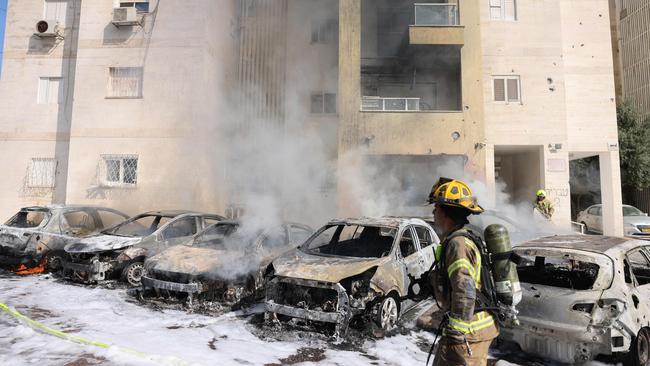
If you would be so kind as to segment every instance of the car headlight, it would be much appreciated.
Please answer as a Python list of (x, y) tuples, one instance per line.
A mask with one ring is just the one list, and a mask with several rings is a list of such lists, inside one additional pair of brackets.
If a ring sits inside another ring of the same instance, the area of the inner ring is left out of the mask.
[(636, 233), (640, 232), (636, 226), (636, 225), (627, 223), (629, 224), (627, 224), (624, 225), (624, 230), (626, 234)]

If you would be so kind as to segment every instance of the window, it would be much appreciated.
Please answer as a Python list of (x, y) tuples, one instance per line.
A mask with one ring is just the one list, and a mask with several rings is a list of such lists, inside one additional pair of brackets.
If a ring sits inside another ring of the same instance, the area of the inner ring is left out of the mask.
[(37, 102), (39, 104), (56, 104), (60, 103), (64, 100), (63, 93), (63, 83), (61, 77), (40, 77), (39, 80)]
[(352, 257), (359, 258), (380, 258), (386, 256), (391, 252), (396, 231), (396, 228), (366, 226), (350, 225), (341, 224), (330, 226), (323, 230), (317, 235), (308, 240), (302, 250), (309, 253), (319, 255), (331, 255)]
[(403, 259), (415, 253), (416, 251), (415, 242), (414, 242), (411, 229), (409, 228), (405, 229), (402, 235), (400, 242), (400, 249)]
[(276, 227), (266, 234), (263, 239), (261, 243), (261, 248), (267, 251), (272, 251), (276, 250), (285, 246), (287, 242), (287, 237), (286, 230), (282, 227)]
[(490, 14), (490, 19), (501, 20), (506, 20), (513, 21), (517, 20), (517, 15), (516, 4), (517, 0), (489, 0)]
[(62, 229), (63, 233), (67, 235), (78, 236), (86, 236), (93, 233), (96, 229), (96, 224), (94, 219), (88, 212), (84, 211), (74, 211), (70, 212), (65, 212), (63, 216), (65, 220), (62, 223)]
[(310, 112), (313, 114), (335, 114), (337, 109), (336, 93), (331, 93), (315, 92), (311, 94), (311, 103)]
[(102, 227), (105, 229), (110, 228), (128, 219), (128, 217), (124, 216), (112, 211), (100, 209), (97, 212), (102, 223)]
[(41, 210), (33, 210), (28, 209), (20, 211), (4, 224), (7, 226), (22, 228), (31, 228), (40, 226), (48, 221), (49, 216), (50, 216), (49, 212)]
[(171, 223), (164, 231), (162, 235), (164, 239), (171, 239), (185, 237), (193, 235), (197, 232), (197, 223), (195, 217), (186, 217)]
[(111, 67), (109, 70), (108, 98), (142, 98), (143, 68), (141, 67)]
[(650, 283), (650, 264), (648, 260), (641, 250), (637, 249), (627, 254), (627, 258), (629, 262), (630, 268), (633, 275), (639, 285), (644, 285)]
[(431, 245), (432, 243), (432, 238), (430, 232), (427, 228), (420, 226), (415, 226), (415, 229), (418, 236), (421, 248), (425, 248)]
[(31, 188), (53, 188), (55, 185), (55, 180), (57, 163), (56, 159), (50, 158), (33, 158), (29, 170), (27, 186)]
[(493, 78), (493, 89), (494, 101), (499, 102), (512, 103), (521, 102), (520, 93), (520, 81), (518, 76), (498, 76)]
[(65, 24), (67, 12), (67, 0), (46, 0), (44, 4), (44, 8), (43, 19), (48, 20), (56, 20), (60, 26), (64, 26)]
[(137, 0), (139, 1), (125, 2), (120, 2), (119, 5), (121, 7), (135, 7), (137, 11), (137, 12), (141, 12), (148, 13), (149, 11), (149, 1), (147, 0)]
[(311, 39), (311, 44), (331, 44), (335, 42), (337, 34), (338, 29), (338, 25), (336, 20), (331, 19), (329, 20), (315, 20), (312, 22)]
[(103, 164), (100, 164), (103, 169), (101, 177), (103, 185), (110, 186), (135, 186), (137, 182), (138, 156), (134, 155), (102, 155)]

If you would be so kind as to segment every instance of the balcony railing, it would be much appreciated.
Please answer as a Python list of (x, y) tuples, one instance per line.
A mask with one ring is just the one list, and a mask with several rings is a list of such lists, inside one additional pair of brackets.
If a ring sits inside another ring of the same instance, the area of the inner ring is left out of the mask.
[(362, 96), (362, 110), (367, 111), (420, 111), (420, 98), (385, 97), (367, 96)]
[(443, 3), (414, 3), (415, 13), (415, 26), (452, 26), (459, 25), (458, 7), (457, 4)]

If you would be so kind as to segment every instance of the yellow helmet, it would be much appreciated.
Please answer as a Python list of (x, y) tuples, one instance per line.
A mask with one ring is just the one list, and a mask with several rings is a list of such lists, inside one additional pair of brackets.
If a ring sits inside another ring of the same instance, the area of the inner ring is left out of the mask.
[(461, 181), (447, 178), (440, 178), (438, 181), (432, 188), (428, 200), (429, 204), (437, 204), (446, 205), (463, 208), (474, 214), (480, 214), (485, 210), (478, 204), (476, 199), (468, 185)]

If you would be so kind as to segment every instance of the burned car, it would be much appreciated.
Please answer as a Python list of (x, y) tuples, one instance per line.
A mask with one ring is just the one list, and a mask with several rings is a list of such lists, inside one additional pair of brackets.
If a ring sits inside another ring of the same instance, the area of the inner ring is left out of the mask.
[(267, 317), (288, 318), (310, 322), (334, 324), (334, 336), (345, 336), (352, 321), (358, 319), (362, 325), (373, 324), (379, 329), (389, 330), (395, 327), (401, 314), (415, 303), (409, 299), (409, 287), (412, 281), (419, 279), (433, 266), (435, 249), (439, 244), (438, 237), (432, 228), (423, 220), (416, 218), (383, 217), (336, 220), (331, 221), (319, 230), (299, 248), (273, 262), (273, 278), (267, 287), (266, 305)]
[(154, 211), (138, 215), (112, 228), (102, 231), (100, 235), (91, 236), (65, 246), (65, 251), (68, 256), (63, 265), (65, 274), (68, 278), (82, 282), (91, 283), (105, 280), (114, 277), (118, 277), (123, 281), (133, 286), (139, 286), (143, 271), (143, 263), (146, 258), (172, 246), (180, 244), (209, 225), (220, 221), (224, 217), (217, 215), (183, 211)]
[(21, 265), (25, 267), (33, 267), (40, 263), (42, 268), (52, 271), (60, 270), (65, 255), (64, 246), (83, 237), (94, 234), (106, 228), (114, 226), (128, 218), (124, 213), (108, 208), (85, 206), (63, 205), (39, 206), (25, 207), (21, 209), (3, 225), (0, 226), (0, 262), (3, 266), (12, 268)]
[(542, 238), (527, 242), (515, 248), (515, 252), (523, 258), (517, 268), (524, 298), (518, 306), (520, 325), (516, 327), (501, 327), (501, 338), (515, 343), (525, 352), (540, 356), (546, 359), (567, 363), (579, 363), (594, 359), (599, 355), (620, 358), (634, 365), (645, 364), (650, 357), (650, 249), (647, 241), (602, 236), (569, 235)]
[(272, 260), (303, 243), (314, 232), (310, 227), (295, 223), (285, 223), (281, 225), (274, 225), (266, 229), (251, 228), (238, 221), (223, 221), (208, 228), (184, 245), (174, 247), (148, 259), (145, 264), (146, 274), (142, 280), (144, 295), (155, 294), (161, 296), (169, 295), (192, 303), (193, 299), (217, 301), (229, 305), (235, 305), (246, 299), (254, 299), (264, 295), (263, 290), (267, 268)]

